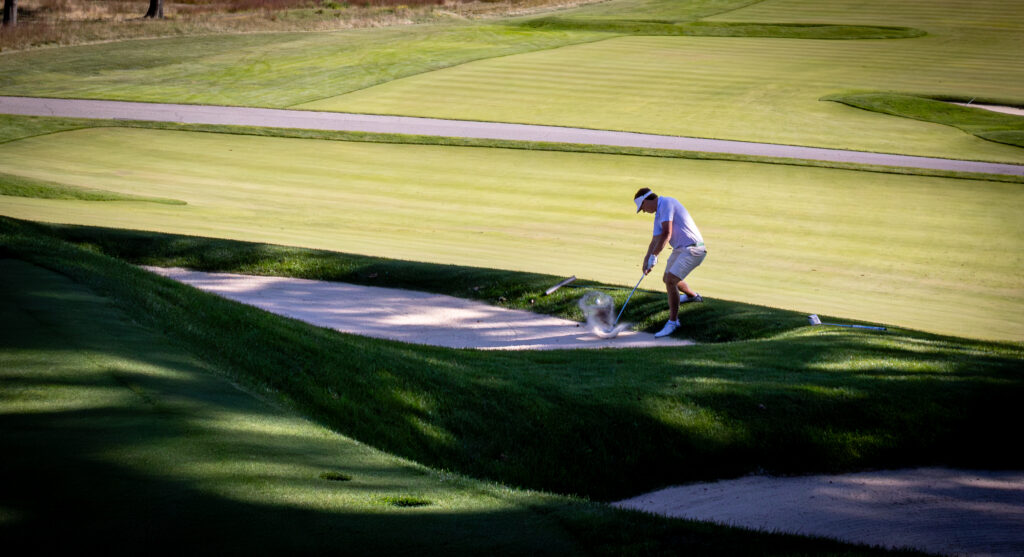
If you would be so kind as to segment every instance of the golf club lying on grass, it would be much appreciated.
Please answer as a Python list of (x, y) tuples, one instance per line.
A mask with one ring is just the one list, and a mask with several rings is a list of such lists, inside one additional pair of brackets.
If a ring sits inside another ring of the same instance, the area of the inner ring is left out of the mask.
[(885, 327), (870, 326), (849, 324), (827, 323), (821, 321), (818, 315), (813, 314), (808, 316), (809, 323), (812, 325), (823, 325), (843, 327), (876, 330), (886, 330)]
[(547, 296), (552, 294), (561, 288), (585, 289), (600, 290), (624, 290), (628, 288), (628, 286), (612, 286), (583, 284), (570, 284), (578, 279), (574, 275), (552, 286), (545, 291), (543, 295)]
[(596, 336), (606, 339), (614, 338), (621, 332), (627, 328), (627, 324), (619, 324), (619, 320), (634, 293), (646, 275), (645, 273), (638, 281), (624, 303), (615, 320), (611, 322), (611, 317), (614, 307), (614, 303), (610, 295), (601, 292), (593, 291), (588, 292), (579, 300), (578, 305), (587, 317), (587, 322), (592, 333)]
[(576, 276), (574, 275), (562, 281), (547, 289), (544, 293), (545, 297), (546, 296), (550, 295), (556, 291), (560, 288), (567, 285), (576, 280)]

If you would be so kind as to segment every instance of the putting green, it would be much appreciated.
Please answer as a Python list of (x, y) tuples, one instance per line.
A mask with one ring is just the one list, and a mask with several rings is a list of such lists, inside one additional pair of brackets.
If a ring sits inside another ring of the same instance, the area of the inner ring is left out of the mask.
[[(17, 218), (171, 232), (320, 248), (403, 259), (532, 271), (633, 285), (651, 231), (650, 216), (635, 216), (630, 196), (643, 185), (681, 199), (693, 214), (708, 243), (711, 255), (690, 282), (707, 296), (881, 322), (970, 337), (1021, 340), (1024, 336), (1024, 270), (1019, 247), (1024, 244), (1024, 191), (1014, 184), (731, 162), (477, 148), (355, 143), (168, 131), (113, 128), (63, 132), (0, 145), (0, 172), (73, 186), (186, 201), (180, 206), (130, 202), (96, 202), (0, 197), (0, 213)], [(652, 277), (643, 286), (658, 290), (660, 282)]]
[[(964, 2), (903, 1), (893, 15), (887, 2), (841, 2), (847, 9), (818, 8), (821, 2), (794, 0), (787, 2), (766, 2), (718, 16), (714, 20), (900, 25), (923, 29), (930, 35), (911, 39), (826, 41), (773, 38), (627, 37), (468, 63), (301, 105), (302, 108), (573, 126), (994, 161), (1024, 163), (1024, 150), (992, 143), (944, 126), (870, 113), (820, 99), (826, 95), (854, 91), (900, 91), (921, 94), (997, 98), (1024, 104), (1024, 65), (1019, 63), (1019, 52), (1024, 51), (1024, 6), (991, 3), (961, 21), (966, 11)], [(795, 16), (806, 7), (811, 15)]]

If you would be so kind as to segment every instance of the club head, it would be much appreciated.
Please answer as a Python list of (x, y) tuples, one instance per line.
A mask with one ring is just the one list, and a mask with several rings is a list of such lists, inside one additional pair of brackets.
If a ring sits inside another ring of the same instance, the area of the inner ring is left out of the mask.
[(590, 332), (599, 338), (606, 339), (614, 338), (628, 327), (628, 324), (621, 323), (609, 329), (606, 329), (599, 326), (593, 326)]
[(808, 316), (809, 323), (812, 325), (821, 325), (822, 323), (818, 315), (814, 314)]

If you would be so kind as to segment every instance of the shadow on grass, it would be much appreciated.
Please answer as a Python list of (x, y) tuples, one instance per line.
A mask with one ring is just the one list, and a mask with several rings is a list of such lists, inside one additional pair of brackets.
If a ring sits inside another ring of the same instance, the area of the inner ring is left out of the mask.
[[(795, 327), (765, 339), (674, 349), (489, 353), (414, 346), (345, 335), (287, 320), (155, 277), (117, 261), (41, 236), (8, 241), (8, 250), (73, 277), (114, 298), (134, 318), (166, 333), (204, 359), (252, 388), (283, 401), (336, 430), (387, 451), (433, 466), (513, 485), (612, 500), (672, 484), (761, 472), (785, 474), (941, 464), (989, 468), (1021, 466), (1021, 457), (1006, 449), (1005, 426), (1014, 422), (1015, 401), (1024, 395), (1021, 347), (897, 332), (874, 334)], [(243, 251), (273, 249), (242, 244)]]
[[(318, 250), (198, 237), (70, 225), (44, 225), (2, 218), (0, 229), (22, 230), (30, 234), (50, 235), (86, 248), (138, 265), (187, 268), (200, 271), (291, 277), (423, 291), (476, 300), (502, 307), (526, 310), (578, 321), (585, 319), (577, 305), (582, 288), (564, 288), (547, 297), (542, 293), (565, 277), (501, 270), (386, 259)], [(806, 325), (806, 316), (795, 312), (715, 299), (703, 304), (683, 305), (684, 319), (678, 336), (702, 342), (725, 342), (768, 337)], [(621, 318), (648, 332), (658, 330), (668, 317), (663, 291), (639, 289)], [(606, 290), (620, 309), (628, 295), (629, 289)], [(579, 280), (574, 286), (609, 286)]]
[[(5, 458), (0, 460), (5, 486), (0, 493), (0, 538), (7, 547), (31, 548), (38, 553), (101, 551), (106, 554), (170, 553), (323, 554), (559, 554), (589, 553), (734, 555), (756, 548), (763, 554), (819, 553), (874, 554), (879, 552), (828, 541), (757, 533), (662, 519), (540, 494), (513, 493), (448, 474), (439, 475), (409, 463), (396, 462), (272, 408), (239, 391), (180, 349), (210, 350), (144, 308), (134, 317), (168, 327), (179, 342), (174, 345), (130, 320), (104, 299), (62, 277), (25, 263), (0, 257), (5, 295), (0, 301), (0, 394), (0, 428)], [(408, 392), (393, 388), (405, 379), (378, 368), (375, 375), (389, 382), (377, 398), (351, 399), (341, 409), (375, 408), (379, 421), (432, 415), (408, 401)], [(152, 293), (156, 278), (122, 266), (121, 272), (92, 283), (99, 289), (118, 289), (120, 303), (127, 301), (125, 284)], [(63, 270), (83, 277), (103, 267), (90, 252), (64, 252), (53, 244), (43, 259), (64, 262)], [(189, 306), (194, 292), (177, 285), (158, 294), (171, 306)], [(270, 358), (260, 367), (271, 376), (294, 371)], [(179, 324), (205, 337), (212, 331), (187, 320)], [(428, 355), (435, 370), (454, 361)], [(359, 367), (336, 366), (333, 371), (359, 375)], [(242, 340), (237, 345), (242, 352), (259, 346)], [(304, 335), (315, 338), (327, 332), (305, 328)], [(306, 381), (331, 380), (309, 371)], [(239, 353), (221, 346), (235, 364)], [(268, 326), (257, 319), (241, 328)], [(326, 349), (345, 348), (335, 340)], [(307, 395), (292, 386), (299, 400)], [(386, 343), (366, 343), (380, 350)]]

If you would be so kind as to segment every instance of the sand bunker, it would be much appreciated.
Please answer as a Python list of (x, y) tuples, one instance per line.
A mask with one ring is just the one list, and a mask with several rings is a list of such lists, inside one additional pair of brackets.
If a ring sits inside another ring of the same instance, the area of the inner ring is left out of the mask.
[(410, 343), (457, 348), (516, 350), (583, 349), (681, 346), (692, 345), (692, 341), (675, 338), (656, 338), (651, 334), (625, 330), (613, 339), (600, 339), (580, 323), (524, 311), (506, 309), (455, 297), (412, 291), (290, 278), (200, 272), (177, 268), (145, 267), (150, 271), (209, 292), (277, 314), (341, 332)]

